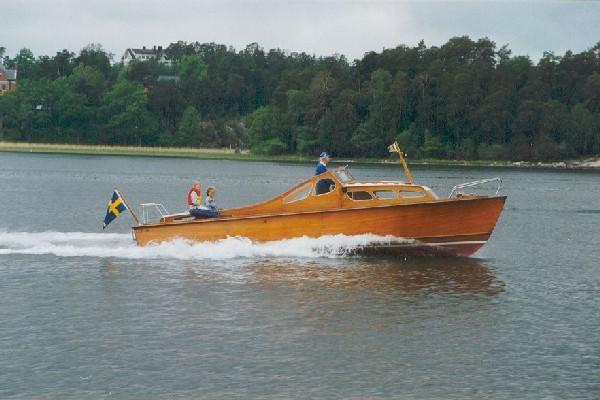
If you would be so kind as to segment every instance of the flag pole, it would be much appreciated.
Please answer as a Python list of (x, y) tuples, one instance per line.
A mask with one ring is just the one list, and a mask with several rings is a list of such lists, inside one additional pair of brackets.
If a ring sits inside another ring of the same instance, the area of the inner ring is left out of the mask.
[(128, 209), (138, 225), (141, 225), (139, 218), (135, 212), (129, 205), (125, 199), (125, 198), (117, 188), (115, 186), (114, 190), (116, 191), (123, 201), (123, 202), (127, 208)]
[(398, 143), (396, 142), (392, 145), (394, 149), (398, 154), (406, 176), (407, 178), (407, 183), (411, 184), (413, 183), (413, 179), (403, 154)]

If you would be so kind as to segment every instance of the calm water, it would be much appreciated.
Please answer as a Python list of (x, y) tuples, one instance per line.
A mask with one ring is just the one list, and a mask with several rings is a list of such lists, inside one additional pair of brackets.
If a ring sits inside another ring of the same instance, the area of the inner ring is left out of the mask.
[[(0, 189), (3, 217), (0, 223), (0, 398), (123, 399), (369, 398), (436, 399), (469, 398), (600, 399), (600, 173), (456, 168), (414, 168), (414, 178), (444, 196), (455, 183), (500, 175), (509, 201), (490, 241), (473, 259), (424, 257), (361, 257), (344, 255), (355, 243), (355, 238), (301, 239), (258, 246), (236, 238), (213, 244), (172, 243), (151, 249), (135, 248), (129, 235), (130, 217), (121, 217), (102, 234), (101, 223), (112, 187), (117, 184), (131, 204), (160, 200), (171, 211), (182, 210), (189, 183), (196, 178), (217, 186), (220, 206), (239, 205), (271, 197), (312, 173), (312, 165), (115, 157), (0, 154)], [(394, 179), (401, 176), (399, 166), (354, 166), (354, 176), (365, 179)]]

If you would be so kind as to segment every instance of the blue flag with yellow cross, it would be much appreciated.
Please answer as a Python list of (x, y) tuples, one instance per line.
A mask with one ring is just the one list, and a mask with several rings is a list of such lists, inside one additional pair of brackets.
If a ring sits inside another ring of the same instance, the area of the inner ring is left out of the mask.
[(122, 213), (128, 209), (120, 194), (116, 189), (114, 191), (111, 198), (108, 204), (108, 206), (104, 220), (103, 229), (105, 229), (108, 224), (118, 217)]

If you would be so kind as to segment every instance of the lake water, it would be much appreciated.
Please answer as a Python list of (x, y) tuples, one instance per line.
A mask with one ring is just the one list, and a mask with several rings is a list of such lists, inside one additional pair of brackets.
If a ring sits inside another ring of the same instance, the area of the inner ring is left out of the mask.
[[(0, 221), (0, 398), (39, 399), (243, 399), (252, 398), (435, 399), (474, 398), (515, 399), (600, 399), (600, 174), (591, 172), (464, 168), (414, 167), (415, 182), (430, 185), (439, 195), (446, 195), (454, 184), (484, 177), (502, 176), (508, 202), (489, 243), (472, 258), (352, 256), (343, 251), (353, 248), (353, 238), (303, 239), (259, 245), (237, 238), (211, 244), (171, 243), (154, 248), (137, 248), (131, 240), (129, 215), (118, 218), (103, 234), (101, 224), (112, 188), (117, 185), (131, 204), (159, 201), (171, 211), (183, 210), (186, 192), (194, 178), (218, 187), (217, 202), (224, 207), (260, 201), (280, 192), (314, 172), (311, 164), (0, 153), (0, 191), (3, 217)], [(353, 165), (354, 176), (363, 179), (399, 179), (402, 172), (397, 165)]]

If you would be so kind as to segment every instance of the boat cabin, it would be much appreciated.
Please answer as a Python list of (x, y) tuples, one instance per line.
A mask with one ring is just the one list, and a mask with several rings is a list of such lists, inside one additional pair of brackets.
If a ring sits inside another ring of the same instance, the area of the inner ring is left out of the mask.
[(270, 200), (257, 204), (225, 210), (221, 213), (223, 217), (237, 217), (251, 215), (306, 212), (328, 210), (344, 208), (361, 208), (378, 206), (431, 201), (439, 199), (429, 187), (405, 183), (401, 181), (386, 181), (368, 182), (356, 181), (346, 166), (337, 168), (322, 174), (314, 176), (302, 182), (280, 195)]
[[(342, 209), (365, 208), (402, 204), (433, 201), (438, 200), (438, 196), (428, 187), (399, 181), (356, 181), (346, 166), (336, 168), (325, 173), (311, 177), (272, 199), (260, 203), (234, 208), (226, 209), (221, 212), (221, 217), (236, 217), (281, 214)], [(159, 222), (171, 222), (190, 216), (186, 213), (178, 214), (164, 215)]]

